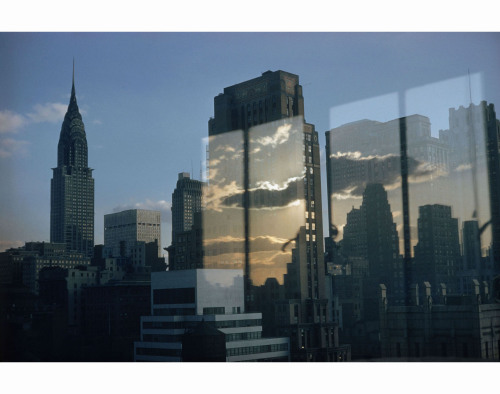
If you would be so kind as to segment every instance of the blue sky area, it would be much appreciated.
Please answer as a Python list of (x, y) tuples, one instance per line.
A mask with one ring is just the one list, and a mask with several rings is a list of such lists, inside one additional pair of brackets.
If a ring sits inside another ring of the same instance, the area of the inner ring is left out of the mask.
[[(202, 141), (207, 135), (207, 123), (213, 112), (213, 98), (226, 87), (259, 76), (266, 70), (285, 70), (299, 75), (304, 94), (306, 121), (315, 125), (318, 132), (324, 160), (325, 131), (344, 123), (365, 118), (382, 121), (416, 113), (430, 117), (433, 135), (448, 127), (448, 108), (468, 105), (470, 100), (468, 72), (470, 72), (472, 102), (486, 100), (500, 107), (500, 33), (0, 33), (0, 250), (29, 241), (49, 241), (51, 168), (56, 167), (59, 132), (70, 97), (73, 57), (75, 61), (75, 82), (77, 98), (85, 125), (89, 150), (89, 166), (95, 169), (95, 244), (103, 243), (103, 215), (132, 207), (162, 210), (162, 247), (170, 243), (171, 220), (170, 209), (171, 197), (179, 172), (194, 172), (194, 177), (199, 180), (200, 164), (204, 159)], [(322, 184), (323, 192), (326, 201), (326, 184)]]

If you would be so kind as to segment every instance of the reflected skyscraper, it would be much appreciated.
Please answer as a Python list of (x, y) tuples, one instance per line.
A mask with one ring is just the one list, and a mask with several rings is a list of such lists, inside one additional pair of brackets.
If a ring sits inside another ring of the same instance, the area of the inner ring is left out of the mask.
[(390, 205), (388, 201), (387, 194), (382, 184), (368, 184), (363, 194), (363, 201), (359, 209), (354, 208), (347, 215), (347, 222), (344, 229), (343, 254), (347, 257), (364, 258), (368, 262), (369, 276), (375, 280), (377, 284), (382, 283), (388, 287), (391, 299), (403, 300), (402, 261), (399, 251), (399, 238), (393, 218)]
[(437, 289), (441, 283), (445, 284), (448, 292), (457, 292), (457, 282), (456, 273), (458, 269), (460, 261), (460, 252), (458, 222), (457, 218), (452, 218), (450, 206), (435, 204), (419, 207), (418, 230), (418, 237), (419, 241), (415, 248), (415, 272), (418, 283), (429, 282), (433, 289)]
[[(490, 244), (496, 273), (500, 273), (500, 122), (496, 117), (494, 105), (482, 100), (478, 105), (471, 104), (467, 107), (449, 108), (449, 130), (440, 130), (440, 138), (446, 140), (450, 147), (450, 166), (455, 172), (460, 174), (458, 184), (464, 189), (471, 189), (472, 193), (465, 206), (467, 210), (460, 215), (465, 219), (478, 220), (480, 243), (486, 249)], [(481, 255), (485, 255), (484, 249)]]
[(92, 176), (92, 169), (88, 167), (88, 149), (84, 124), (77, 104), (73, 72), (73, 78), (70, 102), (62, 126), (58, 146), (58, 156), (57, 167), (53, 169), (53, 177), (51, 181), (51, 191), (50, 242), (55, 243), (65, 243), (67, 252), (74, 251), (82, 253), (90, 258), (93, 254), (94, 238), (94, 180)]

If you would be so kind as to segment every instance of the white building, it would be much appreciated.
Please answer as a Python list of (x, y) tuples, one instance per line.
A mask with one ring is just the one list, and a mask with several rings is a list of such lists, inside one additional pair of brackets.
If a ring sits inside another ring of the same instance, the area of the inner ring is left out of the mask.
[(289, 338), (262, 338), (262, 313), (244, 313), (244, 289), (243, 272), (239, 270), (213, 269), (197, 269), (151, 273), (151, 316), (142, 316), (141, 321), (141, 340), (134, 344), (134, 361), (182, 361), (182, 337), (188, 329), (195, 328), (202, 320), (225, 334), (226, 346), (226, 361), (289, 361)]
[(130, 256), (131, 248), (135, 245), (137, 241), (150, 242), (158, 241), (158, 256), (161, 256), (161, 216), (159, 211), (137, 209), (133, 209), (116, 213), (104, 215), (104, 253), (105, 257)]

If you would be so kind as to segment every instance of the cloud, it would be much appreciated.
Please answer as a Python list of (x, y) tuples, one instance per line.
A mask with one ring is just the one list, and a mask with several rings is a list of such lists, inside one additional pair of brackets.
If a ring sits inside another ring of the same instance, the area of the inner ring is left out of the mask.
[(267, 136), (255, 139), (255, 140), (250, 141), (264, 146), (271, 145), (274, 149), (276, 146), (287, 142), (290, 136), (290, 131), (292, 128), (292, 124), (286, 124), (278, 127), (275, 133), (271, 136)]
[[(337, 199), (360, 198), (365, 188), (367, 183), (382, 183), (386, 190), (392, 190), (400, 187), (401, 181), (401, 169), (400, 157), (394, 154), (362, 156), (360, 152), (350, 152), (342, 153), (338, 153), (330, 155), (333, 182), (332, 195)], [(437, 166), (427, 162), (420, 161), (412, 157), (408, 157), (408, 178), (410, 183), (422, 183), (448, 174)]]
[(472, 169), (472, 165), (470, 163), (468, 164), (462, 164), (455, 168), (454, 171), (457, 172), (462, 172), (467, 171), (471, 169)]
[(0, 134), (5, 133), (15, 133), (26, 124), (27, 121), (26, 118), (21, 115), (8, 110), (3, 110), (5, 111), (0, 111)]
[(274, 182), (270, 181), (260, 181), (256, 182), (256, 189), (259, 189), (273, 191), (285, 190), (289, 187), (290, 183), (295, 182), (302, 181), (304, 177), (300, 176), (301, 177), (294, 177), (290, 178), (285, 181), (284, 181), (282, 186)]
[(9, 138), (0, 140), (0, 158), (8, 158), (14, 156), (14, 155), (19, 156), (25, 156), (27, 153), (27, 147), (30, 143), (28, 141), (18, 140)]
[(125, 210), (134, 209), (140, 209), (160, 211), (162, 223), (171, 223), (171, 202), (169, 202), (164, 200), (154, 201), (148, 199), (144, 202), (140, 202), (129, 204), (120, 205), (114, 208), (113, 209), (113, 213), (120, 212)]
[(243, 193), (244, 191), (236, 181), (231, 182), (220, 186), (216, 184), (210, 184), (204, 195), (204, 203), (207, 210), (211, 210), (219, 212), (222, 212), (223, 208), (232, 206), (241, 207), (243, 200)]
[(25, 243), (22, 241), (18, 240), (14, 241), (6, 240), (0, 240), (0, 252), (2, 252), (8, 249), (13, 248), (17, 248), (23, 246), (24, 246)]
[[(249, 200), (250, 208), (255, 209), (260, 209), (282, 207), (286, 207), (292, 205), (296, 206), (304, 197), (304, 190), (302, 184), (303, 177), (296, 177), (286, 180), (282, 186), (272, 182), (258, 182), (257, 187), (249, 190)], [(226, 195), (228, 196), (222, 201), (223, 206), (243, 207), (243, 194), (238, 194), (234, 193)]]
[(46, 122), (53, 123), (62, 122), (67, 110), (67, 105), (60, 103), (46, 103), (44, 104), (37, 104), (34, 106), (32, 111), (24, 115), (8, 110), (0, 110), (0, 134), (5, 133), (16, 133), (25, 126), (31, 123), (41, 123)]
[(44, 104), (36, 104), (34, 107), (34, 112), (28, 113), (27, 116), (31, 122), (35, 123), (39, 123), (46, 122), (53, 123), (62, 122), (68, 107), (67, 105), (60, 103), (46, 103)]
[(392, 211), (392, 213), (393, 219), (394, 219), (401, 216), (402, 214), (402, 212), (398, 210), (394, 210), (396, 211)]

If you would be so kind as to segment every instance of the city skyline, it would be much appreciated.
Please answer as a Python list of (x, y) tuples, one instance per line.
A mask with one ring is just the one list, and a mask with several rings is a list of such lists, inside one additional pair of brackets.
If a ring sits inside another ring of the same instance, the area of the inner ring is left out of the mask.
[[(0, 38), (6, 55), (0, 65), (0, 86), (4, 87), (0, 100), (0, 180), (4, 186), (0, 195), (3, 224), (0, 229), (0, 249), (21, 246), (27, 241), (48, 241), (50, 228), (50, 168), (56, 167), (55, 156), (60, 129), (67, 108), (73, 56), (75, 60), (75, 85), (89, 145), (88, 161), (95, 180), (95, 244), (103, 243), (103, 215), (128, 209), (149, 209), (162, 211), (162, 248), (171, 242), (171, 196), (179, 172), (190, 172), (193, 179), (199, 179), (204, 160), (204, 146), (208, 121), (213, 113), (213, 98), (222, 92), (222, 87), (255, 77), (267, 70), (284, 70), (300, 75), (307, 107), (306, 121), (315, 124), (320, 138), (322, 183), (325, 184), (324, 132), (340, 125), (365, 118), (385, 122), (400, 117), (400, 95), (405, 95), (403, 115), (417, 114), (429, 117), (433, 137), (442, 129), (448, 129), (448, 109), (485, 100), (498, 106), (500, 83), (494, 70), (500, 59), (497, 51), (500, 35), (496, 33), (146, 33), (1, 33)], [(323, 189), (323, 221), (327, 224), (326, 193)], [(248, 59), (241, 56), (245, 50), (252, 54)], [(405, 48), (406, 58), (400, 58), (401, 48)], [(396, 72), (405, 69), (404, 79)], [(432, 97), (437, 88), (440, 98)], [(375, 51), (383, 60), (373, 56)]]
[[(135, 41), (138, 46), (152, 46), (154, 51), (138, 50), (136, 45), (117, 43), (101, 34), (91, 34), (92, 39), (74, 40), (75, 36), (86, 37), (81, 33), (48, 34), (44, 40), (29, 43), (17, 39), (7, 45), (5, 37), (19, 34), (0, 35), (0, 116), (14, 115), (13, 121), (26, 125), (16, 133), (6, 132), (0, 120), (0, 154), (9, 158), (0, 157), (1, 205), (0, 252), (7, 247), (1, 240), (13, 240), (15, 246), (24, 245), (24, 240), (49, 240), (50, 178), (57, 151), (57, 140), (69, 97), (72, 57), (76, 59), (76, 85), (79, 103), (85, 106), (83, 115), (89, 141), (89, 166), (95, 169), (96, 187), (95, 244), (103, 243), (103, 215), (128, 208), (145, 208), (148, 202), (168, 201), (179, 172), (188, 171), (198, 179), (202, 145), (183, 148), (183, 140), (170, 138), (176, 127), (164, 127), (172, 121), (160, 104), (168, 94), (193, 92), (187, 77), (180, 80), (180, 72), (174, 74), (175, 89), (168, 89), (168, 81), (156, 89), (147, 83), (139, 92), (136, 85), (148, 80), (147, 74), (156, 79), (169, 78), (164, 63), (178, 61), (187, 72), (199, 68), (194, 79), (201, 91), (191, 94), (172, 111), (191, 143), (206, 136), (206, 124), (213, 111), (212, 100), (226, 86), (258, 76), (265, 71), (282, 69), (300, 75), (308, 108), (307, 121), (315, 124), (320, 140), (323, 195), (326, 199), (324, 132), (342, 123), (330, 123), (330, 109), (389, 92), (408, 74), (423, 74), (408, 85), (419, 86), (438, 81), (459, 81), (463, 87), (460, 102), (449, 106), (468, 105), (467, 68), (473, 77), (481, 71), (491, 86), (473, 99), (476, 105), (483, 98), (499, 107), (498, 34), (453, 34), (455, 45), (448, 45), (428, 34), (425, 41), (410, 33), (427, 50), (406, 51), (397, 38), (384, 45), (371, 34), (362, 34), (366, 45), (355, 45), (351, 42), (340, 43), (351, 33), (339, 33), (336, 45), (324, 45), (325, 39), (295, 40), (289, 33), (277, 34), (282, 40), (264, 38), (261, 34), (240, 34), (238, 38), (209, 45), (200, 38), (211, 34), (197, 33), (175, 45), (152, 45), (147, 38)], [(460, 7), (455, 3), (420, 2), (410, 9), (408, 5), (383, 2), (338, 4), (258, 3), (244, 9), (227, 2), (168, 4), (165, 13), (156, 4), (122, 7), (92, 2), (77, 7), (67, 4), (21, 2), (5, 4), (2, 25), (8, 31), (80, 31), (90, 29), (96, 31), (171, 31), (240, 30), (374, 31), (425, 30), (429, 31), (498, 30), (498, 19), (490, 4), (481, 1), (470, 7)], [(373, 390), (374, 384), (390, 370), (394, 379), (383, 379), (383, 391), (399, 392), (404, 379), (413, 380), (416, 374), (428, 376), (427, 382), (462, 391), (495, 385), (495, 363), (455, 363), (451, 364), (413, 363), (409, 371), (407, 363), (356, 363), (334, 368), (343, 375), (333, 384), (340, 390), (355, 387)], [(248, 370), (257, 370), (270, 390), (306, 389), (312, 391), (324, 389), (324, 379), (276, 379), (276, 372), (304, 373), (303, 364), (249, 365), (232, 369), (231, 383), (237, 384), (248, 376)], [(141, 379), (126, 379), (126, 383), (104, 377), (104, 372), (92, 371), (105, 388), (122, 386), (128, 391), (154, 387), (160, 383), (164, 366), (120, 363), (120, 371), (140, 373)], [(50, 373), (51, 363), (37, 363), (36, 368), (25, 366), (35, 378), (24, 384), (34, 388), (46, 384), (57, 392), (66, 390), (76, 377), (72, 363), (58, 363), (63, 372), (57, 384)], [(162, 157), (156, 169), (130, 160), (135, 144), (132, 131), (139, 122), (132, 122), (132, 113), (151, 122), (149, 129), (162, 131), (149, 134), (143, 151), (157, 149), (147, 158)], [(129, 193), (130, 183), (105, 184), (128, 165), (123, 173), (135, 173), (135, 168), (152, 170), (153, 175), (135, 187), (133, 193), (145, 184), (150, 189), (147, 195)], [(222, 367), (214, 362), (195, 369), (198, 378), (192, 385), (199, 388)], [(174, 387), (184, 387), (192, 375), (180, 364), (169, 365), (176, 377), (170, 381)], [(23, 374), (16, 363), (3, 363), (8, 387), (18, 383)], [(123, 161), (112, 146), (119, 129), (123, 135), (120, 141), (128, 146)], [(144, 74), (137, 83), (124, 88), (126, 77), (141, 69), (158, 71)], [(162, 222), (162, 247), (169, 245), (171, 223)], [(335, 371), (327, 364), (315, 364), (306, 374)], [(478, 368), (485, 372), (481, 378), (453, 379), (457, 372), (471, 377)], [(95, 378), (78, 383), (81, 390), (95, 388)], [(124, 60), (141, 63), (129, 73), (125, 69)], [(390, 57), (376, 50), (380, 45), (394, 48)], [(175, 152), (183, 152), (185, 162), (177, 167)], [(423, 111), (422, 115), (431, 117), (433, 134), (437, 131), (434, 116)], [(381, 64), (387, 64), (384, 78), (377, 79)], [(336, 74), (335, 79), (327, 83), (321, 81), (322, 76)], [(242, 392), (254, 391), (253, 385), (241, 385)], [(443, 123), (448, 122), (446, 107), (440, 114)], [(199, 113), (185, 115), (191, 104)], [(163, 123), (148, 115), (162, 113)], [(126, 41), (135, 34), (118, 34)], [(372, 119), (384, 122), (397, 116)], [(106, 106), (121, 105), (107, 113)], [(57, 117), (47, 117), (55, 107)], [(24, 149), (24, 157), (12, 159)], [(302, 57), (301, 48), (312, 57)], [(361, 78), (355, 77), (362, 70), (367, 70)], [(117, 371), (117, 365), (110, 365), (108, 370)], [(199, 59), (193, 63), (185, 60), (194, 57)], [(336, 91), (328, 90), (337, 83)], [(143, 110), (152, 102), (151, 110)], [(143, 61), (146, 51), (151, 54)], [(328, 211), (324, 200), (323, 211)]]

